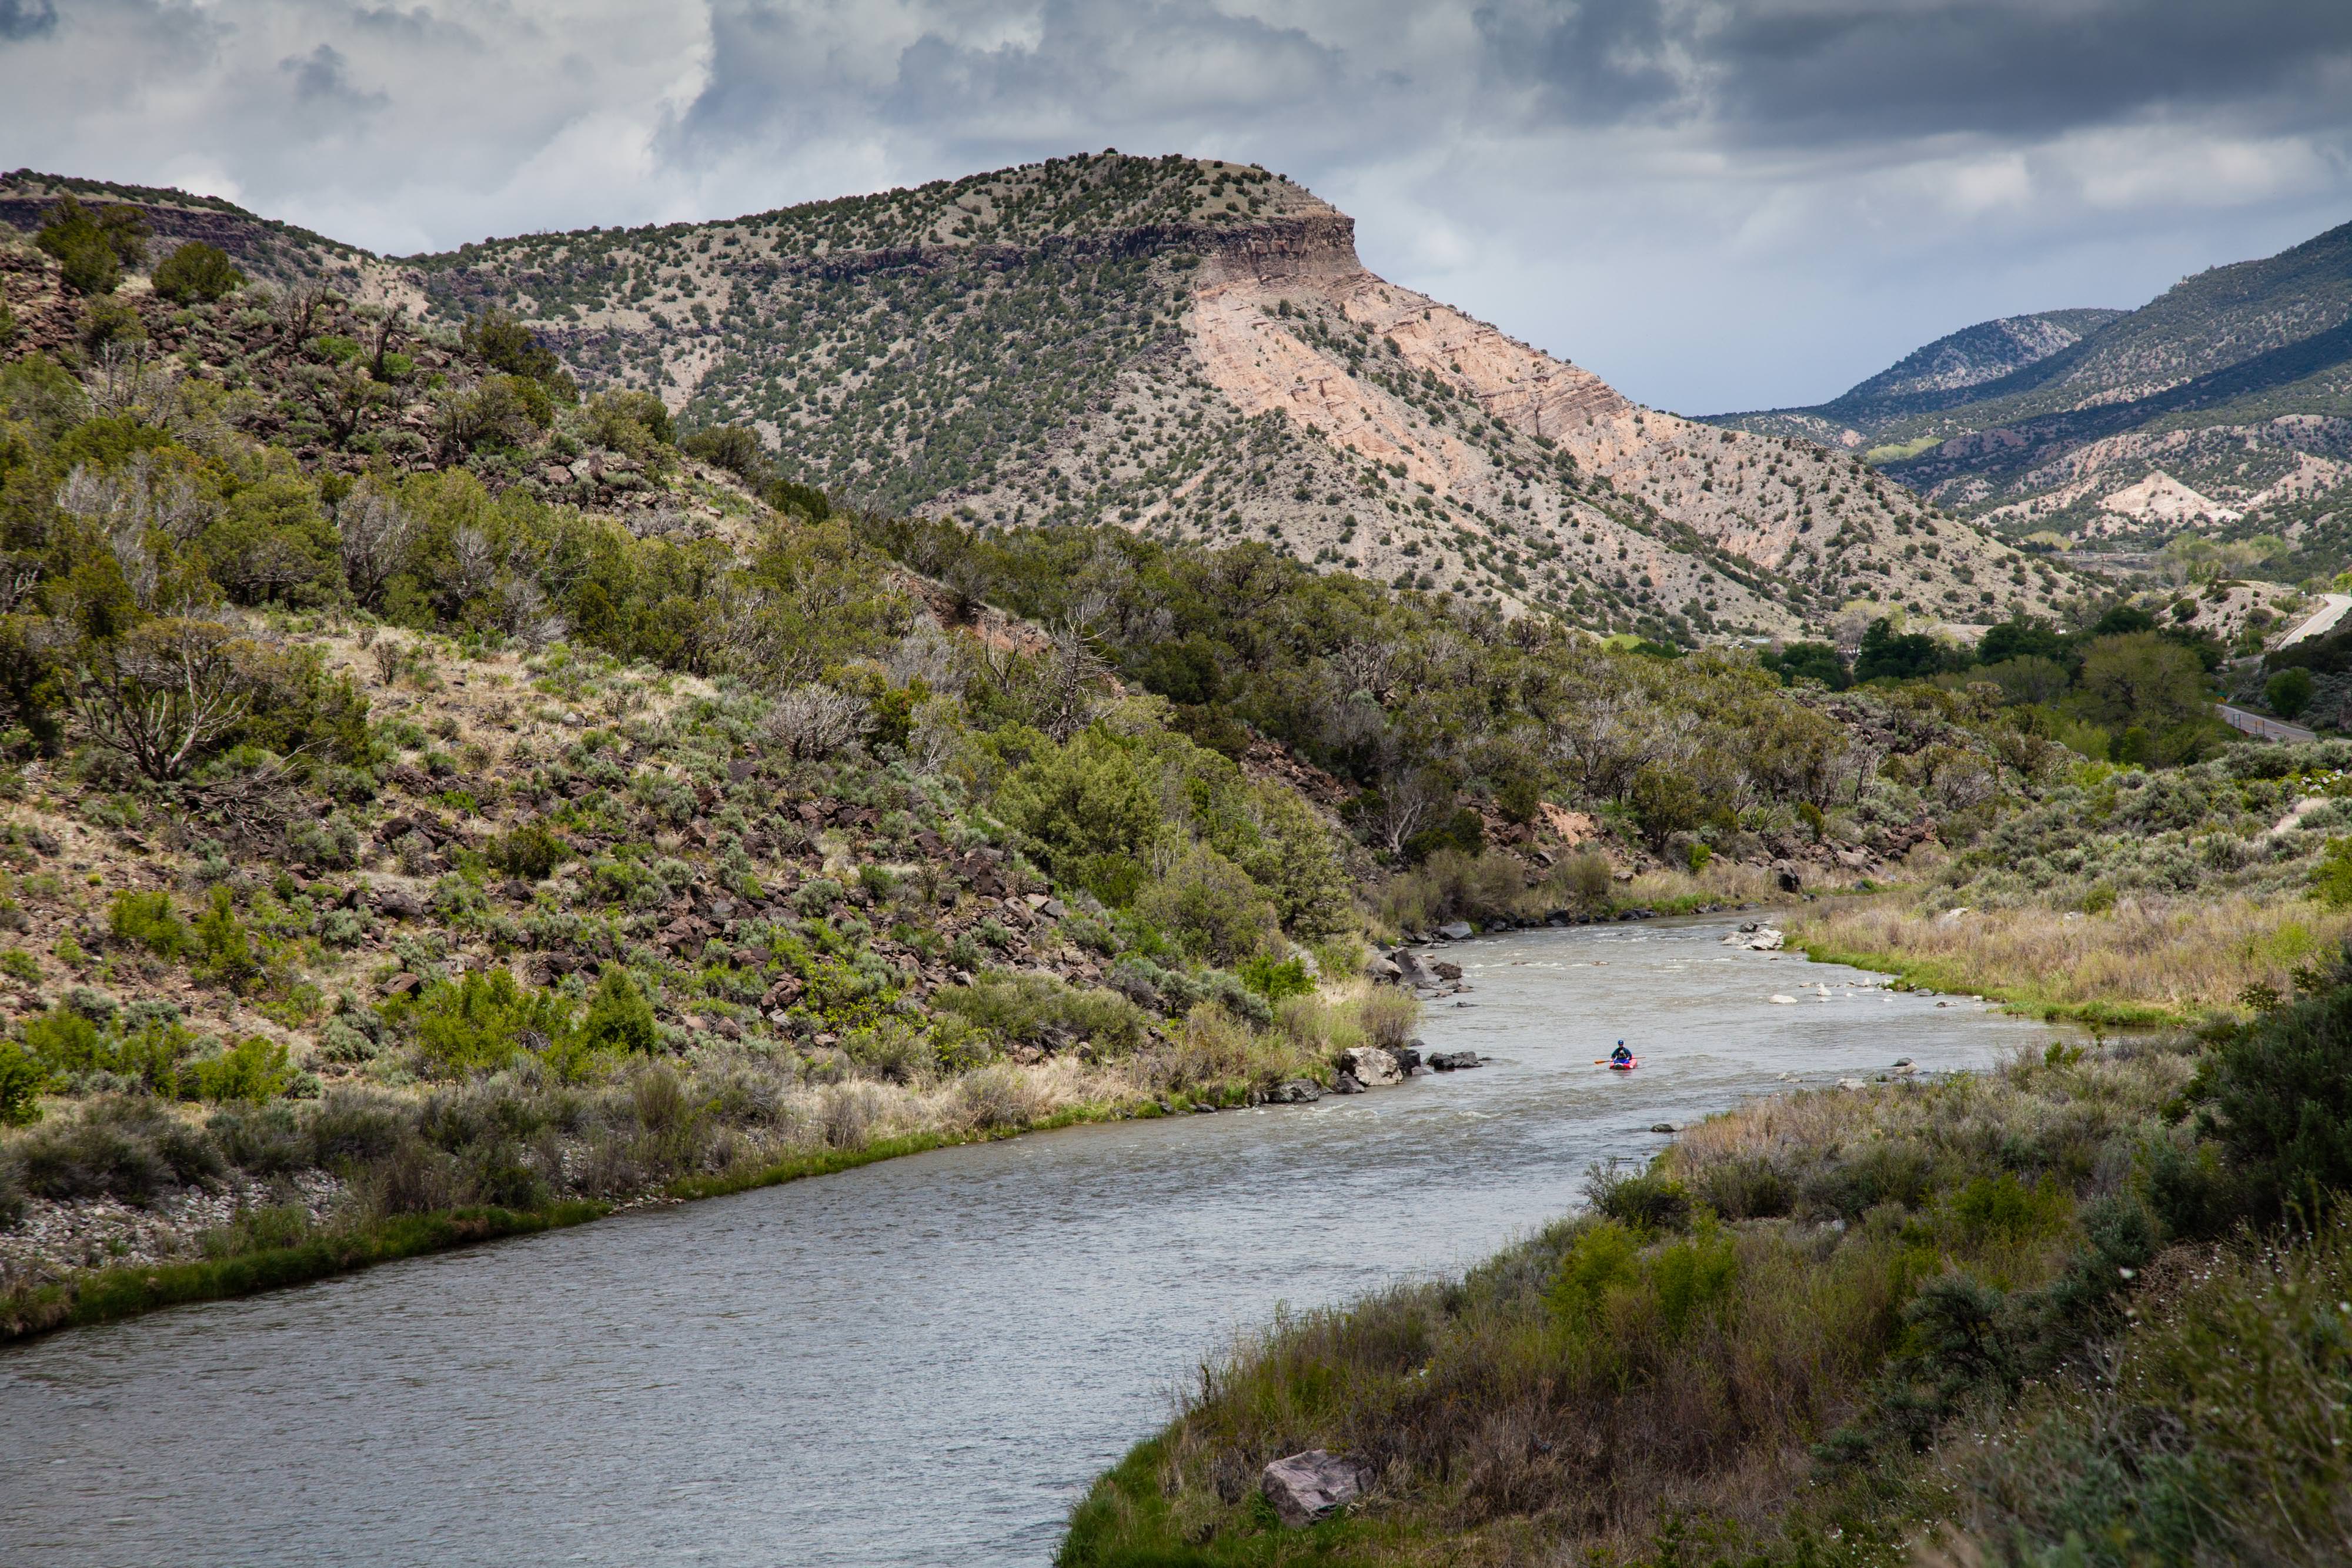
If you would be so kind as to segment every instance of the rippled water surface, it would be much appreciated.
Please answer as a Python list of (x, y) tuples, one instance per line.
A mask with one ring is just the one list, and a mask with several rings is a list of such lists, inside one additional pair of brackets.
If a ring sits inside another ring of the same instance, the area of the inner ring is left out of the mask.
[[(1475, 988), (1470, 1007), (1435, 1006), (1423, 1032), (1433, 1049), (1485, 1051), (1493, 1065), (1317, 1104), (1076, 1129), (899, 1160), (853, 1172), (383, 1268), (266, 1297), (173, 1311), (0, 1352), (0, 1561), (12, 1564), (1044, 1564), (1069, 1507), (1092, 1476), (1159, 1423), (1202, 1355), (1280, 1303), (1325, 1304), (1406, 1275), (1456, 1269), (1572, 1207), (1589, 1162), (1655, 1149), (1652, 1123), (1690, 1120), (1753, 1094), (1915, 1060), (1924, 1069), (1971, 1067), (2049, 1031), (1969, 1004), (1888, 992), (1861, 972), (1720, 947), (1722, 920), (1509, 935), (1454, 947)], [(1630, 1075), (1591, 1066), (1622, 1035), (1644, 1061)]]

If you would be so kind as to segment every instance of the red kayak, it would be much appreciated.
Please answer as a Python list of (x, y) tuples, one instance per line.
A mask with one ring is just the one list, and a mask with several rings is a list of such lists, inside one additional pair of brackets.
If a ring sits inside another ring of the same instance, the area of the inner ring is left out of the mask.
[(1638, 1057), (1622, 1061), (1612, 1061), (1607, 1064), (1612, 1071), (1630, 1071), (1639, 1066)]

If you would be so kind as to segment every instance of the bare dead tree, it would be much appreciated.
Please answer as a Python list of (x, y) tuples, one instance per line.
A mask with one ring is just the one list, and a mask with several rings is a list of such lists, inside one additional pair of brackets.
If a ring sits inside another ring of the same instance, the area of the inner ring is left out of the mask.
[(1064, 621), (1053, 630), (1051, 646), (1041, 671), (1040, 712), (1041, 727), (1059, 743), (1089, 724), (1100, 707), (1109, 675), (1109, 664), (1096, 649), (1090, 631), (1085, 622), (1073, 619)]
[(497, 621), (501, 632), (536, 650), (563, 636), (568, 627), (564, 615), (552, 606), (539, 582), (529, 574), (509, 577), (501, 587)]
[(333, 298), (326, 282), (310, 278), (289, 285), (278, 298), (278, 322), (285, 351), (289, 354), (299, 353), (310, 336), (317, 313)]
[(96, 646), (89, 656), (73, 697), (76, 717), (94, 743), (123, 758), (151, 780), (166, 783), (181, 779), (247, 714), (252, 685), (245, 668), (250, 643), (233, 628), (217, 622), (174, 617), (151, 621), (111, 642)]
[(454, 584), (455, 595), (459, 602), (476, 598), (492, 586), (499, 565), (491, 540), (482, 529), (466, 524), (457, 529), (451, 542), (456, 569)]
[(378, 316), (373, 337), (370, 368), (373, 377), (380, 383), (387, 381), (386, 357), (406, 328), (404, 308), (389, 305)]
[(0, 615), (12, 614), (41, 580), (42, 569), (39, 561), (0, 557)]
[(350, 591), (363, 608), (378, 609), (390, 580), (404, 561), (415, 532), (415, 521), (393, 497), (370, 482), (356, 486), (336, 509), (341, 562)]
[(822, 760), (849, 747), (864, 736), (868, 721), (866, 706), (846, 693), (813, 682), (793, 687), (777, 697), (764, 723), (767, 735), (796, 759)]
[(1367, 692), (1376, 700), (1384, 701), (1393, 689), (1399, 651), (1393, 640), (1355, 640), (1332, 652), (1328, 662), (1341, 690), (1346, 693)]
[(1391, 853), (1402, 853), (1406, 841), (1433, 822), (1452, 800), (1452, 791), (1424, 770), (1419, 769), (1392, 776), (1381, 792), (1374, 825)]

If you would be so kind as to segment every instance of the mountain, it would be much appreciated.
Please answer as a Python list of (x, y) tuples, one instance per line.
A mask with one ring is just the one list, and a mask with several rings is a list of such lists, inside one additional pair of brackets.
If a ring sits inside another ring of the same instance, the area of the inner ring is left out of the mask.
[[(523, 235), (395, 261), (273, 225), (226, 236), (226, 205), (110, 186), (90, 194), (162, 208), (155, 227), (198, 225), (234, 255), (271, 263), (300, 246), (357, 298), (394, 303), (445, 327), (491, 307), (511, 310), (559, 351), (584, 387), (657, 391), (687, 428), (733, 423), (752, 426), (790, 472), (860, 508), (1005, 524), (1101, 519), (1171, 539), (1271, 541), (1303, 559), (1515, 609), (1540, 605), (1597, 630), (1632, 630), (1684, 642), (1819, 629), (1851, 601), (1905, 605), (1927, 620), (1968, 623), (2056, 610), (2075, 593), (2074, 579), (1934, 509), (1848, 456), (1807, 442), (1717, 430), (1631, 403), (1595, 376), (1365, 269), (1353, 252), (1353, 221), (1291, 182), (1253, 166), (1107, 152), (719, 222)], [(21, 174), (0, 183), (0, 214), (24, 228), (64, 182)]]
[(1710, 416), (1710, 423), (1752, 431), (1801, 432), (1866, 448), (1884, 471), (1930, 498), (2000, 531), (2157, 544), (2187, 528), (2224, 538), (2278, 532), (2295, 548), (2288, 570), (2331, 572), (2352, 559), (2352, 225), (2345, 225), (2272, 257), (2208, 269), (2132, 312), (2067, 311), (1982, 323), (1922, 349), (1883, 374), (1816, 408)]
[(1708, 416), (1709, 422), (1760, 432), (1790, 434), (1846, 449), (1864, 447), (1878, 433), (1906, 419), (1962, 405), (1981, 397), (1980, 389), (2062, 351), (2126, 311), (2103, 308), (2078, 308), (1999, 319), (1960, 329), (1921, 348), (1827, 403), (1810, 407)]

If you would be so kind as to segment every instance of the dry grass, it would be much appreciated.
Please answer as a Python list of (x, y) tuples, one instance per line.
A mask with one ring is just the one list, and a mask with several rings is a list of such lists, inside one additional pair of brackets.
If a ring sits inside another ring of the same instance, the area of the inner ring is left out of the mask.
[(1662, 909), (1691, 907), (1705, 904), (1770, 904), (1793, 902), (1793, 896), (1781, 891), (1769, 867), (1717, 858), (1695, 873), (1669, 868), (1643, 871), (1618, 888), (1618, 902)]
[(1815, 958), (1891, 971), (1936, 989), (1990, 995), (2038, 1014), (2120, 1024), (2160, 1024), (2239, 1014), (2241, 992), (2263, 985), (2290, 994), (2297, 967), (2340, 949), (2352, 932), (2352, 915), (2302, 899), (2261, 901), (2238, 895), (2192, 900), (2126, 899), (2109, 911), (2091, 915), (2034, 908), (1972, 910), (1959, 915), (1920, 910), (1893, 897), (1811, 908), (1792, 922), (1790, 937)]

